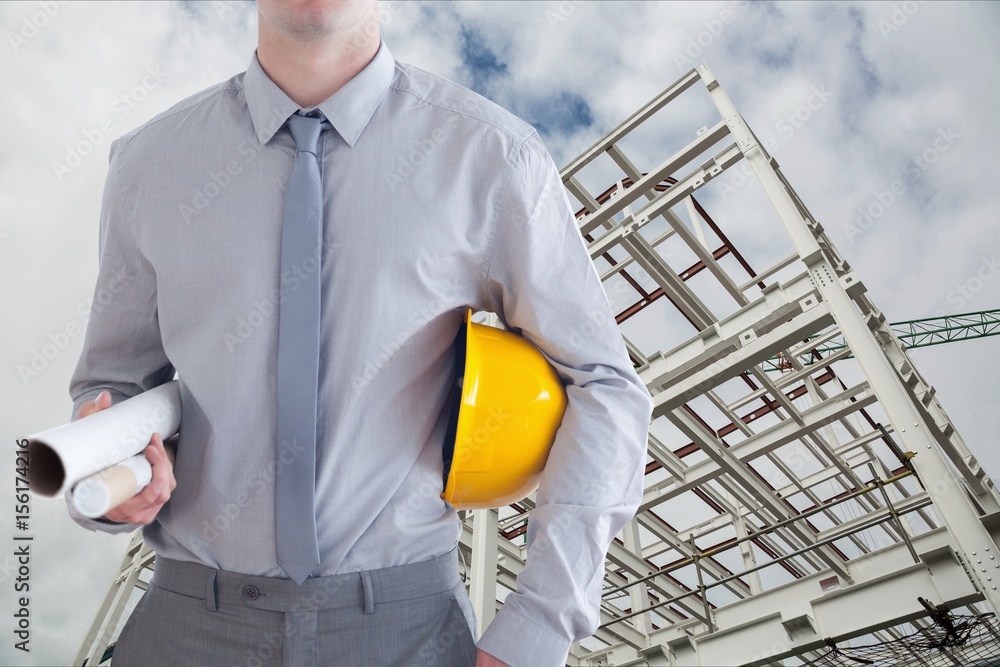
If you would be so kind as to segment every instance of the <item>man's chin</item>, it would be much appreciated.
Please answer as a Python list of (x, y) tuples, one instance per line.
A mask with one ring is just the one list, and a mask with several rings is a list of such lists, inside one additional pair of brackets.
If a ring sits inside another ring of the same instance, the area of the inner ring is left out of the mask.
[(377, 17), (377, 4), (372, 0), (257, 0), (258, 8), (261, 20), (267, 21), (288, 36), (300, 41), (309, 42), (326, 40), (340, 32), (351, 29), (370, 15)]

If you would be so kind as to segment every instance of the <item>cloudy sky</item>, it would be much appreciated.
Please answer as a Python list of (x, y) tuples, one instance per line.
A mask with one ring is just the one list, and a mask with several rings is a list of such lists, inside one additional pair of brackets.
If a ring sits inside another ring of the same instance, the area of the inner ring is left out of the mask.
[[(537, 126), (559, 165), (564, 164), (691, 67), (705, 60), (813, 213), (866, 284), (889, 321), (1000, 308), (1000, 227), (997, 214), (1000, 143), (1000, 60), (994, 38), (1000, 28), (1000, 6), (993, 3), (741, 3), (567, 2), (382, 3), (383, 34), (395, 57), (470, 86)], [(241, 2), (0, 3), (0, 70), (6, 83), (0, 101), (0, 320), (2, 435), (8, 447), (2, 478), (13, 484), (14, 440), (65, 421), (69, 413), (68, 381), (78, 356), (97, 269), (97, 223), (109, 143), (181, 99), (245, 69), (257, 41), (253, 5)], [(4, 610), (0, 665), (65, 664), (71, 659), (117, 568), (128, 538), (89, 533), (70, 521), (61, 502), (31, 500), (31, 653), (15, 651), (11, 613), (14, 609), (13, 502), (3, 510), (0, 557), (0, 609)], [(996, 450), (1000, 337), (912, 351), (912, 356), (971, 447), (995, 478), (1000, 478), (1000, 454)]]

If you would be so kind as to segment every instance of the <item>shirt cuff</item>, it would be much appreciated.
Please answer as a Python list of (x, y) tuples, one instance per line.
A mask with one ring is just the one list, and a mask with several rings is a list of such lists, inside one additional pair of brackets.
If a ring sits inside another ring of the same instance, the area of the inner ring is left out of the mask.
[(533, 622), (515, 613), (507, 608), (501, 608), (478, 642), (478, 647), (511, 667), (565, 667), (571, 643), (549, 633)]

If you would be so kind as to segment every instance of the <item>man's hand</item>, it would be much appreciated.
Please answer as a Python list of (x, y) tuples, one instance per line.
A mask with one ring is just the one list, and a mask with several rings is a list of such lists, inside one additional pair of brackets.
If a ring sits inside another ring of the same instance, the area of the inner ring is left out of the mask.
[[(145, 455), (151, 466), (153, 479), (139, 493), (109, 511), (104, 517), (112, 521), (145, 525), (151, 523), (160, 509), (167, 501), (176, 486), (172, 464), (165, 451), (161, 435), (155, 433), (145, 451)], [(112, 406), (110, 392), (103, 391), (92, 402), (88, 402), (81, 406), (78, 418), (83, 418)]]
[(478, 653), (477, 658), (476, 667), (509, 667), (506, 663), (502, 662), (490, 654), (485, 652), (481, 649), (477, 649)]

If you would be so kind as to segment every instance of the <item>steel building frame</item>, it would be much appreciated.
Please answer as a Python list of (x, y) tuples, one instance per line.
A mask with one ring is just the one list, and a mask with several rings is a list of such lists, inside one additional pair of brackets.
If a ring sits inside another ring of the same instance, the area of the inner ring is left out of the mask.
[[(599, 630), (570, 651), (571, 665), (798, 665), (831, 641), (871, 634), (884, 641), (904, 634), (898, 624), (927, 629), (925, 601), (950, 608), (998, 609), (1000, 496), (958, 433), (859, 278), (813, 217), (705, 65), (689, 72), (575, 159), (560, 173), (568, 195), (578, 206), (577, 220), (614, 309), (632, 360), (654, 398), (644, 496), (638, 513), (608, 551)], [(481, 629), (489, 624), (525, 564), (527, 516), (534, 502), (529, 498), (508, 507), (464, 513), (460, 544)], [(152, 565), (138, 535), (74, 664), (102, 655), (140, 574)]]

